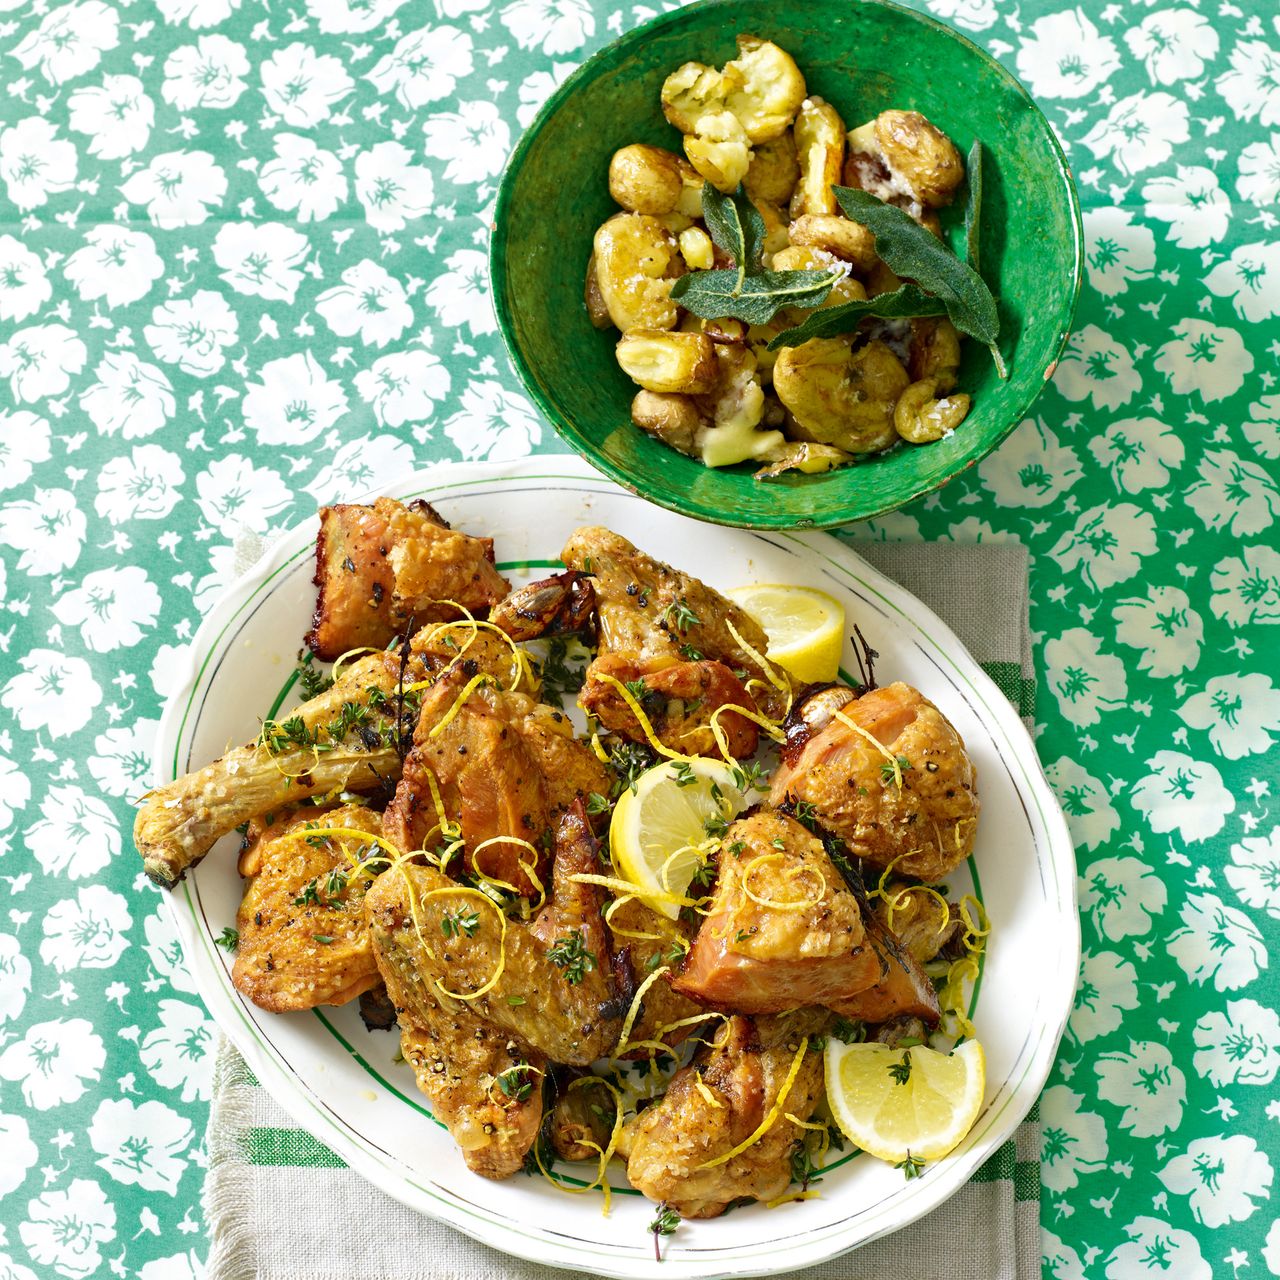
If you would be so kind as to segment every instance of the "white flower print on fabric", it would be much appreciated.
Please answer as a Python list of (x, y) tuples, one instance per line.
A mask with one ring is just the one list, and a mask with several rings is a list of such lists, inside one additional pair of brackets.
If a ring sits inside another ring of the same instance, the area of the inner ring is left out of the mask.
[(1111, 804), (1106, 786), (1072, 759), (1064, 757), (1045, 767), (1046, 774), (1066, 814), (1074, 843), (1079, 847), (1094, 849), (1107, 841), (1119, 826), (1119, 815)]
[(938, 17), (963, 29), (976, 32), (986, 30), (997, 22), (998, 14), (995, 0), (927, 0), (930, 11)]
[(1131, 1041), (1127, 1050), (1100, 1054), (1095, 1067), (1098, 1080), (1097, 1097), (1122, 1108), (1120, 1127), (1129, 1131), (1133, 1138), (1148, 1138), (1176, 1130), (1181, 1123), (1186, 1093), (1185, 1075), (1174, 1063), (1169, 1048), (1157, 1042)]
[(1126, 937), (1145, 937), (1150, 933), (1155, 919), (1163, 911), (1167, 901), (1167, 889), (1160, 877), (1145, 863), (1135, 857), (1107, 857), (1093, 862), (1081, 873), (1079, 881), (1080, 905), (1082, 912), (1092, 914), (1095, 926), (1102, 937), (1116, 943)]
[(106, 355), (94, 371), (96, 380), (80, 397), (81, 406), (100, 433), (109, 437), (118, 433), (126, 440), (149, 436), (161, 428), (175, 413), (175, 400), (171, 382), (157, 366), (140, 361), (133, 353), (122, 351)]
[(1131, 801), (1136, 808), (1145, 814), (1152, 829), (1160, 834), (1177, 830), (1184, 841), (1200, 842), (1217, 834), (1225, 824), (1226, 815), (1234, 811), (1236, 805), (1235, 796), (1224, 786), (1220, 772), (1210, 763), (1196, 760), (1184, 753), (1171, 750), (1160, 750), (1145, 763), (1152, 772), (1140, 779), (1131, 792)]
[(285, 358), (266, 362), (261, 368), (261, 381), (247, 383), (242, 409), (245, 425), (256, 433), (260, 443), (297, 445), (309, 443), (331, 428), (348, 410), (348, 401), (341, 383), (328, 377), (310, 351), (306, 350)]
[(1085, 582), (1096, 591), (1102, 591), (1131, 578), (1139, 571), (1144, 558), (1155, 553), (1157, 547), (1154, 516), (1129, 502), (1095, 507), (1081, 514), (1074, 529), (1062, 537), (1050, 552), (1065, 574), (1079, 568)]
[(1203, 75), (1206, 62), (1212, 62), (1218, 53), (1219, 43), (1218, 34), (1207, 18), (1191, 9), (1168, 9), (1151, 14), (1139, 25), (1128, 30), (1123, 37), (1134, 57), (1143, 61), (1150, 80), (1154, 83), (1172, 85), (1182, 80), (1195, 79)]
[(237, 293), (292, 304), (303, 278), (302, 266), (311, 249), (308, 238), (284, 223), (268, 222), (264, 223), (224, 223), (215, 237), (212, 250), (214, 260), (221, 269), (219, 277)]
[(36, 576), (51, 576), (71, 567), (78, 559), (87, 528), (86, 519), (73, 493), (68, 490), (44, 490), (37, 488), (33, 500), (13, 501), (0, 508), (0, 538), (5, 546), (22, 552), (16, 565), (20, 571)]
[(1188, 142), (1190, 137), (1188, 108), (1186, 103), (1164, 92), (1140, 93), (1119, 100), (1113, 105), (1105, 119), (1099, 121), (1081, 140), (1099, 159), (1110, 157), (1121, 174), (1130, 176), (1164, 163), (1172, 156), (1175, 146)]
[(15, 331), (6, 343), (0, 344), (0, 377), (8, 378), (10, 390), (15, 399), (29, 403), (48, 397), (60, 396), (69, 388), (72, 377), (78, 374), (84, 366), (88, 353), (85, 344), (72, 329), (60, 324), (32, 325)]
[(1174, 175), (1158, 175), (1148, 180), (1142, 188), (1146, 218), (1169, 224), (1168, 238), (1181, 248), (1204, 248), (1219, 241), (1227, 234), (1231, 213), (1231, 199), (1221, 188), (1216, 173), (1204, 167), (1177, 165)]
[(0, 933), (0, 1024), (18, 1019), (25, 1007), (27, 995), (31, 988), (32, 966), (15, 936)]
[(161, 607), (160, 593), (141, 567), (130, 565), (99, 570), (86, 575), (79, 586), (65, 592), (51, 607), (54, 616), (66, 626), (79, 628), (82, 642), (90, 652), (107, 652), (136, 645), (143, 637), (145, 630), (154, 625)]
[(456, 183), (477, 183), (501, 173), (510, 147), (510, 132), (496, 103), (483, 101), (461, 102), (456, 113), (444, 112), (433, 115), (424, 125), (426, 155), (448, 161), (443, 175), (448, 181)]
[(48, 461), (51, 455), (50, 444), (50, 426), (45, 418), (26, 410), (7, 412), (0, 409), (0, 492), (24, 485), (31, 477), (36, 464)]
[(1109, 1256), (1105, 1272), (1106, 1280), (1214, 1280), (1213, 1268), (1204, 1260), (1195, 1236), (1152, 1217), (1138, 1216), (1123, 1229), (1131, 1240), (1116, 1247)]
[(190, 645), (160, 645), (156, 652), (148, 676), (156, 695), (161, 699), (165, 698), (175, 690), (178, 680), (187, 672), (190, 655)]
[(79, 657), (48, 649), (34, 649), (17, 659), (21, 671), (6, 682), (0, 692), (0, 704), (15, 714), (22, 729), (47, 731), (55, 739), (66, 737), (84, 727), (102, 700), (102, 693), (87, 662)]
[(1242, 149), (1238, 158), (1238, 175), (1236, 189), (1241, 198), (1263, 207), (1274, 206), (1280, 199), (1280, 133), (1272, 133), (1267, 142), (1251, 143)]
[(1271, 127), (1280, 126), (1280, 51), (1259, 40), (1241, 40), (1230, 52), (1231, 69), (1218, 77), (1214, 86), (1237, 118), (1245, 120), (1259, 119), (1261, 125)]
[(164, 100), (183, 113), (198, 109), (225, 109), (234, 105), (246, 89), (250, 66), (243, 45), (222, 35), (213, 34), (199, 37), (195, 44), (181, 46), (171, 51), (164, 64), (164, 80), (161, 91)]
[(134, 446), (129, 454), (114, 457), (98, 472), (94, 510), (101, 517), (116, 527), (131, 520), (158, 520), (169, 514), (180, 500), (180, 487), (185, 478), (181, 463), (176, 455), (155, 445)]
[(158, 720), (139, 719), (105, 730), (94, 739), (94, 753), (87, 762), (90, 773), (105, 794), (133, 801), (148, 788), (151, 771), (151, 755), (159, 725)]
[(436, 402), (449, 392), (451, 375), (434, 354), (424, 349), (392, 353), (379, 358), (368, 368), (356, 374), (354, 383), (363, 400), (371, 405), (378, 425), (395, 429), (407, 423), (424, 422), (431, 417)]
[[(0, 1113), (0, 1148), (6, 1155), (0, 1166), (0, 1200), (13, 1192), (21, 1185), (30, 1169), (34, 1168), (38, 1159), (38, 1150), (30, 1135), (30, 1130), (26, 1119), (21, 1116)], [(5, 1256), (0, 1253), (0, 1279), (5, 1277)]]
[(14, 1261), (10, 1255), (0, 1250), (0, 1280), (41, 1280), (29, 1268)]
[(1198, 469), (1199, 478), (1185, 490), (1185, 501), (1209, 530), (1227, 530), (1234, 536), (1242, 538), (1262, 533), (1271, 526), (1280, 510), (1280, 493), (1266, 469), (1227, 450), (1207, 451)]
[(97, 1182), (77, 1177), (66, 1189), (47, 1191), (27, 1203), (27, 1220), (18, 1225), (19, 1235), (32, 1260), (43, 1266), (49, 1266), (67, 1280), (85, 1280), (97, 1272), (103, 1260), (100, 1247), (116, 1238), (116, 1211)]
[(1224, 867), (1226, 879), (1242, 902), (1253, 909), (1264, 911), (1280, 920), (1280, 827), (1274, 827), (1268, 837), (1246, 837), (1230, 848), (1231, 864)]
[(79, 968), (108, 968), (113, 966), (128, 947), (127, 931), (132, 921), (125, 898), (102, 885), (83, 886), (74, 898), (63, 899), (53, 904), (44, 915), (41, 926), (44, 938), (40, 946), (40, 959), (60, 974)]
[(461, 393), (461, 411), (446, 419), (445, 432), (464, 458), (503, 461), (526, 456), (541, 442), (543, 429), (541, 421), (524, 397), (509, 391), (501, 383), (486, 380), (474, 382)]
[(466, 324), (473, 336), (493, 332), (497, 328), (491, 300), (488, 265), (485, 255), (479, 251), (462, 249), (449, 256), (445, 263), (445, 268), (427, 287), (425, 298), (443, 325), (456, 328)]
[(258, 467), (240, 455), (233, 454), (214, 461), (197, 476), (197, 505), (205, 521), (226, 538), (234, 538), (241, 530), (264, 533), (273, 518), (291, 504), (294, 497), (277, 472), (265, 467)]
[(501, 10), (501, 20), (523, 50), (540, 46), (544, 55), (555, 56), (572, 52), (580, 48), (595, 32), (595, 17), (587, 0), (515, 0)]
[(1116, 636), (1119, 642), (1142, 650), (1137, 667), (1157, 678), (1168, 678), (1195, 667), (1199, 661), (1203, 632), (1203, 622), (1199, 614), (1191, 608), (1188, 594), (1179, 588), (1150, 586), (1145, 596), (1119, 601), (1111, 613), (1117, 625)]
[(1133, 222), (1133, 214), (1123, 209), (1103, 207), (1089, 210), (1084, 214), (1085, 256), (1090, 284), (1103, 296), (1112, 297), (1125, 292), (1132, 281), (1139, 281), (1151, 277), (1156, 265), (1155, 239), (1150, 230)]
[(380, 31), (391, 17), (407, 0), (306, 0), (307, 11), (315, 19), (319, 30), (327, 34), (353, 34)]
[(138, 1273), (138, 1280), (205, 1280), (206, 1272), (204, 1262), (192, 1249), (186, 1253), (153, 1259), (142, 1266)]
[(1084, 1097), (1063, 1085), (1055, 1085), (1045, 1090), (1039, 1101), (1042, 1125), (1041, 1178), (1044, 1185), (1058, 1192), (1068, 1191), (1078, 1185), (1081, 1176), (1105, 1169), (1108, 1152), (1106, 1125), (1099, 1116), (1083, 1109)]
[(1271, 460), (1280, 459), (1280, 394), (1262, 395), (1249, 409), (1249, 420), (1241, 424), (1241, 432), (1261, 457)]
[(978, 464), (978, 472), (985, 487), (990, 490), (1001, 504), (1013, 507), (1041, 508), (1054, 503), (1082, 477), (1083, 468), (1074, 449), (1059, 442), (1058, 437), (1038, 417), (1023, 420), (999, 449), (991, 453)]
[(308, 44), (294, 43), (276, 51), (270, 59), (261, 64), (262, 93), (268, 106), (288, 128), (312, 128), (327, 119), (334, 104), (349, 94), (355, 85), (339, 58), (331, 55), (318, 55)]
[(143, 947), (152, 969), (176, 991), (194, 994), (196, 989), (194, 980), (186, 963), (182, 947), (168, 910), (162, 907), (147, 916), (144, 922), (145, 941)]
[(1200, 1138), (1189, 1143), (1184, 1153), (1173, 1158), (1156, 1175), (1172, 1194), (1189, 1196), (1190, 1209), (1196, 1221), (1212, 1228), (1248, 1219), (1260, 1205), (1254, 1199), (1266, 1200), (1274, 1179), (1274, 1170), (1266, 1154), (1250, 1136), (1237, 1135)]
[(71, 93), (68, 100), (68, 123), (71, 130), (89, 136), (88, 154), (102, 160), (119, 160), (143, 150), (147, 146), (154, 120), (154, 104), (140, 79), (131, 75), (105, 75), (100, 86), (80, 86)]
[(161, 999), (158, 1008), (158, 1025), (145, 1036), (139, 1051), (140, 1059), (154, 1082), (164, 1088), (180, 1089), (183, 1102), (206, 1101), (211, 1097), (215, 1027), (202, 1010), (184, 1001)]
[(227, 176), (209, 153), (202, 151), (173, 151), (151, 157), (147, 167), (136, 171), (119, 187), (120, 192), (129, 203), (146, 206), (148, 218), (158, 228), (167, 230), (203, 224), (221, 202), (227, 190)]
[(24, 808), (30, 798), (31, 792), (30, 780), (18, 767), (16, 763), (7, 757), (0, 756), (0, 832), (6, 829), (12, 824), (15, 813)]
[(1280, 690), (1274, 687), (1269, 677), (1259, 673), (1217, 676), (1209, 680), (1202, 691), (1189, 697), (1178, 711), (1178, 715), (1189, 727), (1208, 732), (1210, 743), (1218, 754), (1232, 760), (1269, 751), (1275, 740), (1271, 733), (1280, 734)]
[(1193, 1057), (1194, 1069), (1219, 1090), (1234, 1084), (1269, 1085), (1280, 1071), (1280, 1013), (1248, 998), (1226, 1002), (1224, 1011), (1213, 1010), (1203, 1015), (1195, 1025), (1193, 1035), (1197, 1050)]
[(468, 76), (473, 68), (472, 40), (469, 34), (449, 26), (423, 28), (401, 36), (391, 52), (380, 59), (366, 78), (380, 94), (394, 93), (401, 106), (408, 111), (416, 111), (430, 103), (449, 97), (454, 91), (458, 78)]
[(1260, 322), (1280, 315), (1280, 243), (1255, 242), (1234, 248), (1227, 260), (1216, 265), (1205, 278), (1206, 287), (1215, 295), (1231, 298), (1236, 314), (1249, 321)]
[(1211, 588), (1210, 609), (1215, 616), (1238, 628), (1253, 623), (1272, 625), (1280, 623), (1280, 551), (1264, 545), (1246, 546), (1239, 556), (1226, 558), (1217, 564), (1211, 574)]
[(152, 322), (144, 327), (143, 336), (158, 360), (175, 364), (184, 372), (196, 377), (209, 377), (222, 368), (226, 359), (226, 349), (238, 340), (238, 318), (221, 294), (208, 290), (199, 290), (189, 299), (179, 299), (157, 306), (152, 313)]
[(359, 336), (365, 346), (385, 347), (388, 342), (398, 339), (413, 321), (413, 310), (403, 286), (382, 267), (371, 260), (366, 259), (342, 271), (342, 283), (323, 292), (316, 300), (315, 309), (334, 333), (343, 337)]
[(393, 232), (403, 229), (407, 221), (425, 216), (430, 210), (434, 192), (431, 172), (423, 166), (413, 164), (413, 153), (398, 142), (381, 142), (358, 154), (355, 165), (355, 192), (364, 209), (367, 223), (380, 232)]
[(1180, 467), (1185, 457), (1185, 448), (1178, 430), (1150, 417), (1119, 419), (1089, 441), (1089, 449), (1098, 463), (1108, 469), (1118, 489), (1135, 494), (1147, 489), (1164, 487), (1170, 479), (1170, 471)]
[(320, 506), (349, 496), (374, 492), (412, 471), (414, 466), (414, 453), (412, 446), (391, 436), (366, 435), (349, 441), (341, 446), (305, 489)]
[(164, 273), (164, 263), (157, 252), (153, 238), (143, 231), (108, 224), (95, 226), (86, 231), (84, 245), (69, 257), (63, 267), (64, 273), (82, 299), (88, 301), (104, 300), (110, 310), (138, 301), (145, 296)]
[(144, 1191), (157, 1191), (175, 1195), (188, 1162), (182, 1155), (194, 1137), (191, 1122), (160, 1101), (150, 1100), (137, 1105), (127, 1100), (104, 1099), (97, 1107), (87, 1131), (90, 1146), (101, 1157), (96, 1163), (118, 1182), (137, 1186)]
[(217, 25), (226, 20), (241, 4), (241, 0), (156, 0), (158, 8), (165, 21), (171, 25), (184, 24), (193, 29), (201, 29)]
[(1035, 97), (1073, 99), (1090, 95), (1120, 67), (1120, 58), (1114, 40), (1102, 34), (1081, 7), (1038, 18), (1032, 25), (1028, 36), (1023, 37), (1017, 57), (1017, 72)]
[(1059, 360), (1053, 382), (1058, 391), (1070, 401), (1091, 400), (1095, 408), (1113, 410), (1128, 402), (1141, 389), (1142, 381), (1129, 350), (1097, 326), (1087, 325), (1072, 334)]
[(527, 128), (545, 101), (575, 68), (575, 64), (568, 62), (554, 62), (549, 70), (533, 71), (524, 78), (519, 87), (519, 105), (516, 110), (516, 122), (523, 128)]
[(103, 1042), (86, 1019), (74, 1017), (30, 1024), (21, 1039), (10, 1041), (0, 1053), (0, 1079), (18, 1083), (26, 1106), (42, 1111), (77, 1100), (86, 1092), (88, 1085), (99, 1080), (105, 1059)]
[(1260, 933), (1249, 917), (1210, 894), (1191, 894), (1181, 910), (1182, 927), (1169, 936), (1168, 949), (1191, 981), (1201, 986), (1211, 981), (1218, 992), (1237, 990), (1251, 983), (1268, 964), (1267, 952)]
[(330, 217), (347, 198), (348, 184), (341, 162), (332, 152), (321, 149), (311, 140), (300, 135), (281, 133), (275, 136), (272, 143), (276, 158), (263, 166), (258, 174), (259, 185), (268, 201), (279, 210), (293, 213), (300, 222), (320, 221)]
[(56, 8), (46, 14), (37, 30), (30, 32), (10, 53), (27, 71), (36, 70), (52, 85), (56, 86), (93, 70), (99, 63), (105, 51), (113, 49), (119, 44), (118, 15), (114, 8), (101, 0), (85, 0)]
[(56, 139), (57, 128), (41, 117), (31, 117), (0, 131), (0, 177), (4, 180), (9, 198), (21, 212), (27, 212), (44, 204), (51, 194), (67, 190), (76, 184), (77, 154), (74, 142)]
[(1118, 657), (1101, 653), (1099, 639), (1084, 628), (1070, 628), (1047, 642), (1044, 650), (1047, 684), (1057, 697), (1064, 716), (1080, 728), (1096, 724), (1104, 711), (1124, 704), (1128, 694), (1124, 664)]
[(40, 257), (11, 235), (3, 234), (0, 238), (0, 321), (21, 321), (34, 314), (49, 301), (52, 295), (52, 288)]
[(120, 852), (120, 836), (117, 821), (111, 809), (105, 802), (76, 786), (54, 784), (41, 804), (42, 817), (30, 826), (27, 837), (27, 847), (45, 872), (51, 875), (65, 873), (69, 879), (76, 880), (91, 876), (107, 865)]
[(1083, 958), (1080, 979), (1074, 998), (1074, 1006), (1069, 1023), (1070, 1032), (1078, 1042), (1083, 1043), (1114, 1032), (1121, 1024), (1123, 1014), (1136, 1008), (1138, 1004), (1136, 973), (1132, 964), (1114, 952), (1105, 951), (1098, 953), (1086, 953)]

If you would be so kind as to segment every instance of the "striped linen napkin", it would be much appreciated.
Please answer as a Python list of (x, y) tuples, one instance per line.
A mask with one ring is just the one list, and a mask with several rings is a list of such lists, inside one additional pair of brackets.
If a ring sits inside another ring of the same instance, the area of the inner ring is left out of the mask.
[[(203, 1199), (210, 1238), (207, 1280), (575, 1280), (579, 1273), (539, 1266), (502, 1253), (409, 1210), (365, 1181), (327, 1148), (296, 1125), (258, 1083), (238, 1053), (224, 1040), (219, 1047), (207, 1141), (209, 1165)], [(1029, 1280), (1040, 1278), (1040, 1125), (1037, 1107), (957, 1195), (920, 1222), (805, 1273), (814, 1280)], [(1028, 722), (1033, 717), (1035, 686), (1028, 621), (1028, 558), (1021, 545), (857, 543), (855, 548), (880, 571), (900, 583), (948, 624)], [(341, 1212), (326, 1212), (323, 1230), (317, 1230), (318, 1206), (341, 1206)]]

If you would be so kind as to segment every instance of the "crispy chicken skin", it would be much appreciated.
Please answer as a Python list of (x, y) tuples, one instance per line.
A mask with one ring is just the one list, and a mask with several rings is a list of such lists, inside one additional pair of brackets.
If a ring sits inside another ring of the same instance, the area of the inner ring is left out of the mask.
[(831, 1004), (876, 984), (884, 974), (880, 954), (865, 942), (862, 906), (828, 856), (820, 841), (790, 816), (762, 810), (731, 825), (717, 854), (718, 872), (710, 912), (703, 921), (674, 988), (700, 1002), (742, 1013), (775, 1013), (807, 1005)]
[(872, 913), (864, 917), (866, 942), (876, 956), (881, 969), (881, 977), (873, 984), (844, 998), (828, 1001), (828, 1007), (847, 1018), (874, 1024), (902, 1017), (917, 1017), (932, 1027), (938, 1023), (941, 1013), (936, 992), (931, 982), (907, 949)]
[[(595, 865), (595, 847), (580, 807), (562, 818), (548, 917), (528, 926), (508, 920), (503, 944), (497, 911), (486, 906), (472, 893), (458, 894), (461, 886), (430, 866), (404, 866), (380, 877), (366, 896), (365, 909), (381, 971), (396, 973), (411, 1009), (421, 1021), (429, 1002), (477, 992), (489, 982), (502, 962), (502, 972), (488, 992), (464, 1002), (475, 1015), (521, 1040), (555, 1062), (584, 1067), (614, 1047), (622, 1021), (600, 913), (604, 898), (599, 888), (574, 882), (570, 877)], [(444, 916), (460, 909), (477, 912), (479, 922), (472, 933), (441, 928)], [(581, 965), (559, 964), (548, 953), (585, 952)]]
[(648, 1198), (668, 1204), (686, 1218), (715, 1218), (739, 1197), (766, 1201), (784, 1193), (791, 1180), (790, 1156), (805, 1131), (790, 1118), (807, 1122), (823, 1091), (823, 1056), (815, 1046), (806, 1052), (784, 1103), (784, 1111), (759, 1140), (729, 1160), (709, 1168), (705, 1166), (751, 1136), (775, 1104), (804, 1036), (821, 1033), (830, 1017), (823, 1011), (805, 1010), (798, 1013), (758, 1019), (734, 1015), (689, 1066), (676, 1073), (664, 1097), (627, 1125), (620, 1144), (630, 1182)]
[(354, 854), (365, 845), (357, 838), (307, 841), (306, 829), (342, 827), (380, 835), (380, 815), (360, 805), (348, 805), (322, 813), (309, 806), (276, 817), (274, 824), (254, 823), (250, 831), (250, 842), (240, 858), (240, 871), (248, 880), (236, 920), (240, 939), (231, 978), (237, 989), (260, 1007), (274, 1013), (308, 1009), (322, 1004), (341, 1005), (381, 983), (361, 908), (371, 875), (355, 876), (331, 897), (327, 888), (329, 873), (352, 865), (342, 846)]
[[(974, 767), (957, 732), (936, 706), (910, 686), (899, 682), (844, 699), (831, 687), (799, 702), (789, 718), (786, 748), (772, 784), (771, 803), (779, 805), (789, 798), (814, 804), (820, 823), (846, 841), (853, 855), (878, 868), (894, 864), (894, 871), (926, 881), (939, 881), (972, 852), (979, 810)], [(836, 709), (879, 743), (882, 750), (835, 716)], [(889, 763), (889, 757), (902, 761), (900, 788)]]
[(535, 581), (514, 590), (493, 608), (489, 619), (515, 640), (530, 640), (558, 635), (595, 636), (595, 597), (590, 578), (571, 570), (548, 578)]
[(379, 498), (372, 505), (346, 504), (321, 508), (314, 580), (319, 590), (313, 625), (305, 640), (318, 657), (331, 661), (350, 649), (366, 646), (381, 648), (409, 626), (460, 616), (458, 604), (481, 617), (508, 592), (508, 584), (493, 566), (493, 541), (452, 530), (427, 503), (402, 504), (390, 498)]
[[(399, 778), (401, 765), (397, 752), (385, 739), (374, 748), (354, 727), (331, 750), (293, 747), (273, 755), (263, 746), (252, 744), (233, 749), (217, 761), (154, 790), (144, 799), (135, 821), (134, 838), (148, 877), (169, 888), (221, 838), (256, 816), (288, 807), (312, 796), (345, 790), (370, 793)], [(334, 722), (347, 702), (369, 707), (371, 688), (383, 696), (383, 704), (366, 727), (390, 725), (401, 664), (396, 654), (377, 653), (363, 657), (346, 666), (334, 688), (302, 705), (294, 712), (312, 732)]]
[(561, 710), (520, 693), (509, 693), (504, 700), (511, 714), (511, 721), (540, 773), (548, 805), (554, 815), (568, 808), (577, 800), (586, 800), (591, 794), (608, 795), (612, 776), (586, 743), (575, 736), (572, 723)]

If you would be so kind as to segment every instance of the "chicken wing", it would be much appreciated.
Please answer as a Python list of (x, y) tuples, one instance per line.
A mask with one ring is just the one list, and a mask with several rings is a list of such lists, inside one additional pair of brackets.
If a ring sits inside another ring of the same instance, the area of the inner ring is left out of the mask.
[[(731, 1017), (710, 1045), (674, 1077), (664, 1097), (627, 1124), (619, 1145), (631, 1184), (649, 1198), (669, 1205), (686, 1218), (713, 1218), (738, 1199), (769, 1200), (783, 1193), (791, 1180), (791, 1153), (806, 1134), (799, 1122), (807, 1121), (823, 1092), (823, 1057), (814, 1039), (795, 1067), (803, 1036), (818, 1036), (831, 1017), (823, 1011), (808, 1010), (772, 1018)], [(721, 1158), (752, 1136), (777, 1104), (784, 1087), (788, 1091), (777, 1116), (759, 1139), (726, 1161)]]
[(380, 835), (380, 816), (360, 805), (347, 805), (322, 813), (309, 806), (275, 816), (276, 822), (260, 825), (240, 859), (240, 871), (248, 880), (237, 917), (239, 940), (232, 976), (233, 985), (257, 1005), (273, 1013), (307, 1009), (323, 1004), (340, 1005), (379, 985), (380, 980), (361, 906), (372, 872), (348, 877), (345, 873), (354, 863), (378, 854), (376, 846), (354, 838), (307, 837), (307, 830), (345, 828)]
[(932, 703), (908, 685), (896, 683), (856, 696), (854, 691), (831, 686), (798, 703), (790, 715), (782, 763), (774, 774), (770, 802), (778, 806), (788, 799), (813, 804), (821, 824), (844, 839), (853, 855), (879, 868), (893, 865), (896, 872), (930, 882), (941, 879), (972, 852), (979, 810), (974, 767), (955, 728)]
[(427, 503), (417, 502), (406, 506), (390, 498), (380, 498), (371, 505), (347, 504), (321, 508), (314, 581), (319, 589), (313, 624), (305, 639), (313, 651), (323, 660), (334, 660), (346, 651), (364, 646), (381, 648), (411, 625), (462, 616), (459, 605), (480, 616), (505, 595), (509, 585), (494, 567), (492, 539), (471, 537), (451, 529)]

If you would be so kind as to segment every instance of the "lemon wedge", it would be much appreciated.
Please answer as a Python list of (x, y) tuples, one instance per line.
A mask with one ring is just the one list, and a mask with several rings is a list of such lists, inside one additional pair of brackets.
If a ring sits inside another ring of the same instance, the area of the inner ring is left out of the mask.
[(840, 1129), (851, 1141), (872, 1155), (896, 1165), (908, 1160), (935, 1161), (952, 1151), (970, 1130), (982, 1107), (985, 1087), (985, 1055), (978, 1041), (968, 1040), (948, 1055), (923, 1046), (896, 1049), (876, 1043), (845, 1044), (832, 1037), (825, 1049), (826, 1097)]
[(708, 758), (695, 758), (689, 761), (667, 761), (644, 772), (616, 803), (610, 830), (610, 849), (618, 873), (638, 887), (638, 895), (655, 910), (674, 920), (693, 878), (724, 829), (748, 804), (728, 764)]
[(844, 641), (845, 616), (843, 606), (827, 593), (813, 588), (771, 584), (738, 587), (727, 592), (729, 598), (757, 621), (765, 631), (769, 642), (767, 656), (802, 683), (832, 681), (837, 678)]

